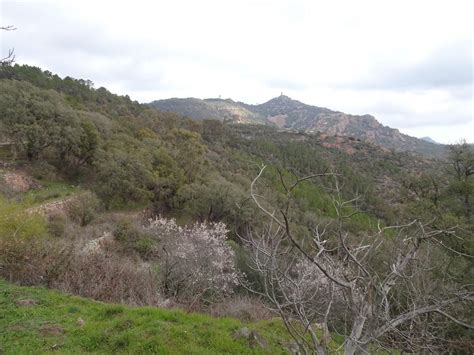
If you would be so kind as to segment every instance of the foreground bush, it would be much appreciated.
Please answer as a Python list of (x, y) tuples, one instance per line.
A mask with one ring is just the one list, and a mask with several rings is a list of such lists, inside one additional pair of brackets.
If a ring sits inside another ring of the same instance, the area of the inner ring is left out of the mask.
[(158, 280), (154, 271), (146, 264), (135, 262), (127, 258), (110, 253), (102, 252), (98, 253), (77, 253), (72, 257), (67, 266), (57, 276), (50, 286), (69, 293), (91, 298), (106, 302), (124, 303), (132, 305), (161, 305), (163, 300), (160, 296)]
[[(117, 302), (138, 305), (156, 305), (161, 304), (158, 281), (155, 272), (146, 264), (102, 250), (95, 252), (84, 252), (83, 242), (79, 231), (75, 241), (69, 237), (68, 240), (57, 238), (64, 232), (63, 228), (54, 238), (47, 234), (52, 231), (42, 216), (26, 212), (21, 205), (9, 201), (5, 199), (0, 199), (0, 276), (12, 282), (16, 282), (25, 285), (43, 285), (75, 294), (109, 302)], [(82, 200), (76, 200), (81, 202), (76, 205), (79, 211), (84, 211)], [(84, 228), (83, 232), (89, 231)]]
[(47, 226), (46, 222), (42, 216), (35, 214), (29, 214), (23, 210), (21, 205), (12, 202), (0, 196), (0, 275), (8, 279), (16, 279), (18, 276), (24, 280), (26, 284), (34, 284), (41, 275), (37, 270), (32, 260), (42, 255), (47, 247), (46, 243), (47, 233)]
[[(220, 301), (231, 295), (238, 284), (239, 273), (235, 267), (234, 252), (227, 242), (227, 229), (223, 223), (211, 224), (197, 223), (189, 227), (179, 227), (173, 219), (155, 218), (145, 227), (138, 224), (119, 223), (116, 227), (91, 225), (79, 228), (64, 218), (48, 225), (43, 217), (25, 212), (18, 206), (3, 200), (0, 226), (2, 233), (0, 239), (0, 277), (25, 285), (43, 285), (70, 293), (108, 302), (117, 302), (138, 305), (162, 305), (166, 297), (168, 305), (177, 304), (194, 309)], [(85, 194), (71, 200), (68, 207), (70, 216), (78, 217), (73, 220), (83, 226), (89, 219), (88, 201), (95, 201), (93, 195)]]

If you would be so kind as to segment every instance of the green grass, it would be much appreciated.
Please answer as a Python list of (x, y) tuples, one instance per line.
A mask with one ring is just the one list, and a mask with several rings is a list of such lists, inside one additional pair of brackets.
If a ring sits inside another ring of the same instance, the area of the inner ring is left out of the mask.
[(37, 240), (47, 235), (47, 228), (45, 219), (41, 215), (35, 214), (27, 214), (23, 205), (14, 201), (6, 199), (0, 193), (0, 248), (3, 248), (2, 243), (9, 243), (12, 241), (16, 241), (22, 243), (27, 242), (33, 238)]
[(62, 182), (40, 181), (41, 185), (41, 188), (31, 190), (22, 195), (22, 202), (27, 206), (32, 206), (52, 201), (66, 198), (75, 194), (79, 192), (80, 188), (76, 186)]
[(11, 150), (11, 145), (5, 144), (0, 144), (0, 160), (12, 160), (13, 158), (13, 156)]
[[(290, 341), (281, 322), (277, 320), (246, 324), (232, 318), (214, 318), (203, 314), (189, 313), (179, 310), (171, 310), (148, 307), (133, 307), (100, 303), (42, 288), (15, 286), (0, 279), (0, 354), (49, 353), (95, 353), (99, 354), (122, 353), (203, 354), (255, 354), (266, 353), (277, 354), (288, 353), (285, 347)], [(233, 333), (245, 326), (256, 331), (268, 341), (268, 349), (253, 347), (244, 339), (234, 339)], [(81, 327), (79, 318), (85, 322)]]

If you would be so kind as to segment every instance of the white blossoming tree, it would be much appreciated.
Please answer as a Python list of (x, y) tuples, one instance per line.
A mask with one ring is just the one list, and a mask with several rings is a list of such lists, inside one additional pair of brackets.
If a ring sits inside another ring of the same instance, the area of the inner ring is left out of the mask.
[(159, 248), (158, 253), (163, 291), (166, 296), (180, 302), (187, 303), (215, 301), (233, 293), (234, 289), (238, 284), (239, 273), (236, 269), (234, 261), (234, 252), (226, 240), (228, 231), (224, 223), (197, 223), (189, 227), (179, 227), (174, 219), (167, 219), (159, 217), (151, 220), (146, 230), (154, 237), (158, 239)]

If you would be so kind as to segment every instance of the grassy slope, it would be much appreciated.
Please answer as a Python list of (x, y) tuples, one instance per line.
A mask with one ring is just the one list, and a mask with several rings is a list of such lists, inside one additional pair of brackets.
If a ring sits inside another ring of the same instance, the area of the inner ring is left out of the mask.
[[(8, 354), (61, 352), (62, 353), (162, 353), (211, 354), (234, 353), (251, 354), (266, 353), (277, 354), (286, 352), (284, 345), (290, 342), (281, 323), (277, 321), (265, 321), (253, 324), (245, 324), (237, 320), (228, 318), (215, 318), (205, 315), (173, 310), (145, 307), (136, 308), (119, 305), (106, 304), (68, 295), (55, 291), (39, 288), (15, 286), (0, 279), (0, 353)], [(245, 326), (254, 329), (268, 341), (268, 349), (253, 347), (244, 339), (234, 339), (233, 333)], [(78, 319), (83, 319), (84, 325), (80, 326)]]
[(50, 181), (40, 180), (41, 188), (31, 190), (23, 194), (22, 202), (27, 206), (34, 206), (48, 202), (65, 199), (81, 191), (79, 187), (71, 185), (67, 183), (54, 181)]

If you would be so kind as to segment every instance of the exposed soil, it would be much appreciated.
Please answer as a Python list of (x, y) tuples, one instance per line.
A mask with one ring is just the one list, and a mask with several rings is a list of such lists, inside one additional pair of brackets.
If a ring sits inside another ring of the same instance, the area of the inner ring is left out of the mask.
[(7, 172), (3, 172), (3, 174), (0, 172), (1, 175), (3, 175), (3, 179), (8, 188), (9, 188), (15, 192), (26, 192), (32, 189), (36, 189), (42, 186), (37, 182), (30, 176), (23, 172), (15, 172), (9, 171)]

